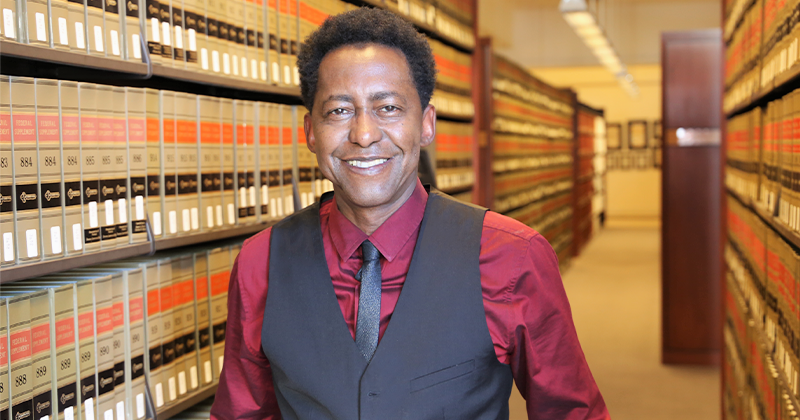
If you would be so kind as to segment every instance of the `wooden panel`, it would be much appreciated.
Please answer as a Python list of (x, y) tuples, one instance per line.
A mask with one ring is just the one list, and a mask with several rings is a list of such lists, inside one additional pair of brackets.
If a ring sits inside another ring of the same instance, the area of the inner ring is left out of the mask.
[[(719, 145), (684, 147), (675, 144), (664, 146), (662, 184), (662, 362), (667, 363), (694, 364), (715, 364), (719, 362), (721, 335), (720, 299), (721, 253), (720, 239), (721, 151)], [(664, 133), (679, 129), (690, 130), (704, 129), (713, 132), (720, 129), (721, 109), (721, 33), (717, 30), (662, 34), (663, 96), (662, 117)]]

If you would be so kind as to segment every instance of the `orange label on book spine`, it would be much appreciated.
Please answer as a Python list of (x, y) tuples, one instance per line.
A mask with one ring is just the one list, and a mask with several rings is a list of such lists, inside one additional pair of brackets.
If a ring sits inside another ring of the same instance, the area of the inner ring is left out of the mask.
[(31, 337), (31, 333), (30, 329), (24, 329), (11, 334), (10, 339), (11, 344), (10, 345), (11, 352), (10, 357), (11, 363), (14, 363), (21, 359), (30, 358), (32, 354)]
[(60, 348), (66, 345), (74, 344), (75, 339), (74, 318), (70, 317), (70, 318), (63, 319), (56, 322), (56, 347)]

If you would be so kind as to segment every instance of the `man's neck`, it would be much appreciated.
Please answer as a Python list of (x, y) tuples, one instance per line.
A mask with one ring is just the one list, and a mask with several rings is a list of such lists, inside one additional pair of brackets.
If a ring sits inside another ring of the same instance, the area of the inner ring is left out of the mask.
[(412, 182), (399, 198), (391, 203), (385, 205), (373, 207), (359, 207), (352, 204), (345, 199), (341, 199), (342, 195), (338, 195), (336, 203), (340, 212), (346, 218), (367, 235), (371, 235), (387, 220), (398, 210), (402, 207), (415, 191), (417, 184), (416, 182)]

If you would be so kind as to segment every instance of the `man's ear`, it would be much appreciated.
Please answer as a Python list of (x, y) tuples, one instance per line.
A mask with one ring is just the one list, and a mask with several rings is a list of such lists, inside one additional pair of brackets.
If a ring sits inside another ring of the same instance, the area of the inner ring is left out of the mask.
[(429, 104), (424, 110), (422, 118), (422, 127), (420, 147), (425, 147), (429, 145), (434, 141), (436, 134), (436, 111), (433, 105)]
[(313, 132), (311, 112), (307, 112), (304, 116), (303, 122), (305, 134), (306, 136), (308, 149), (313, 153), (316, 154), (315, 149), (315, 138)]

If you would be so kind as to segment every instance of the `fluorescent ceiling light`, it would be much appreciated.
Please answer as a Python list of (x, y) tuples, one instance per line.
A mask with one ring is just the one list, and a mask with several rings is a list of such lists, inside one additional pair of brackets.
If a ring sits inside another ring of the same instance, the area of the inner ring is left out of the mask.
[(597, 21), (596, 17), (590, 12), (585, 0), (560, 0), (560, 10), (564, 18), (597, 58), (617, 79), (624, 89), (632, 96), (636, 96), (639, 90), (620, 58)]

